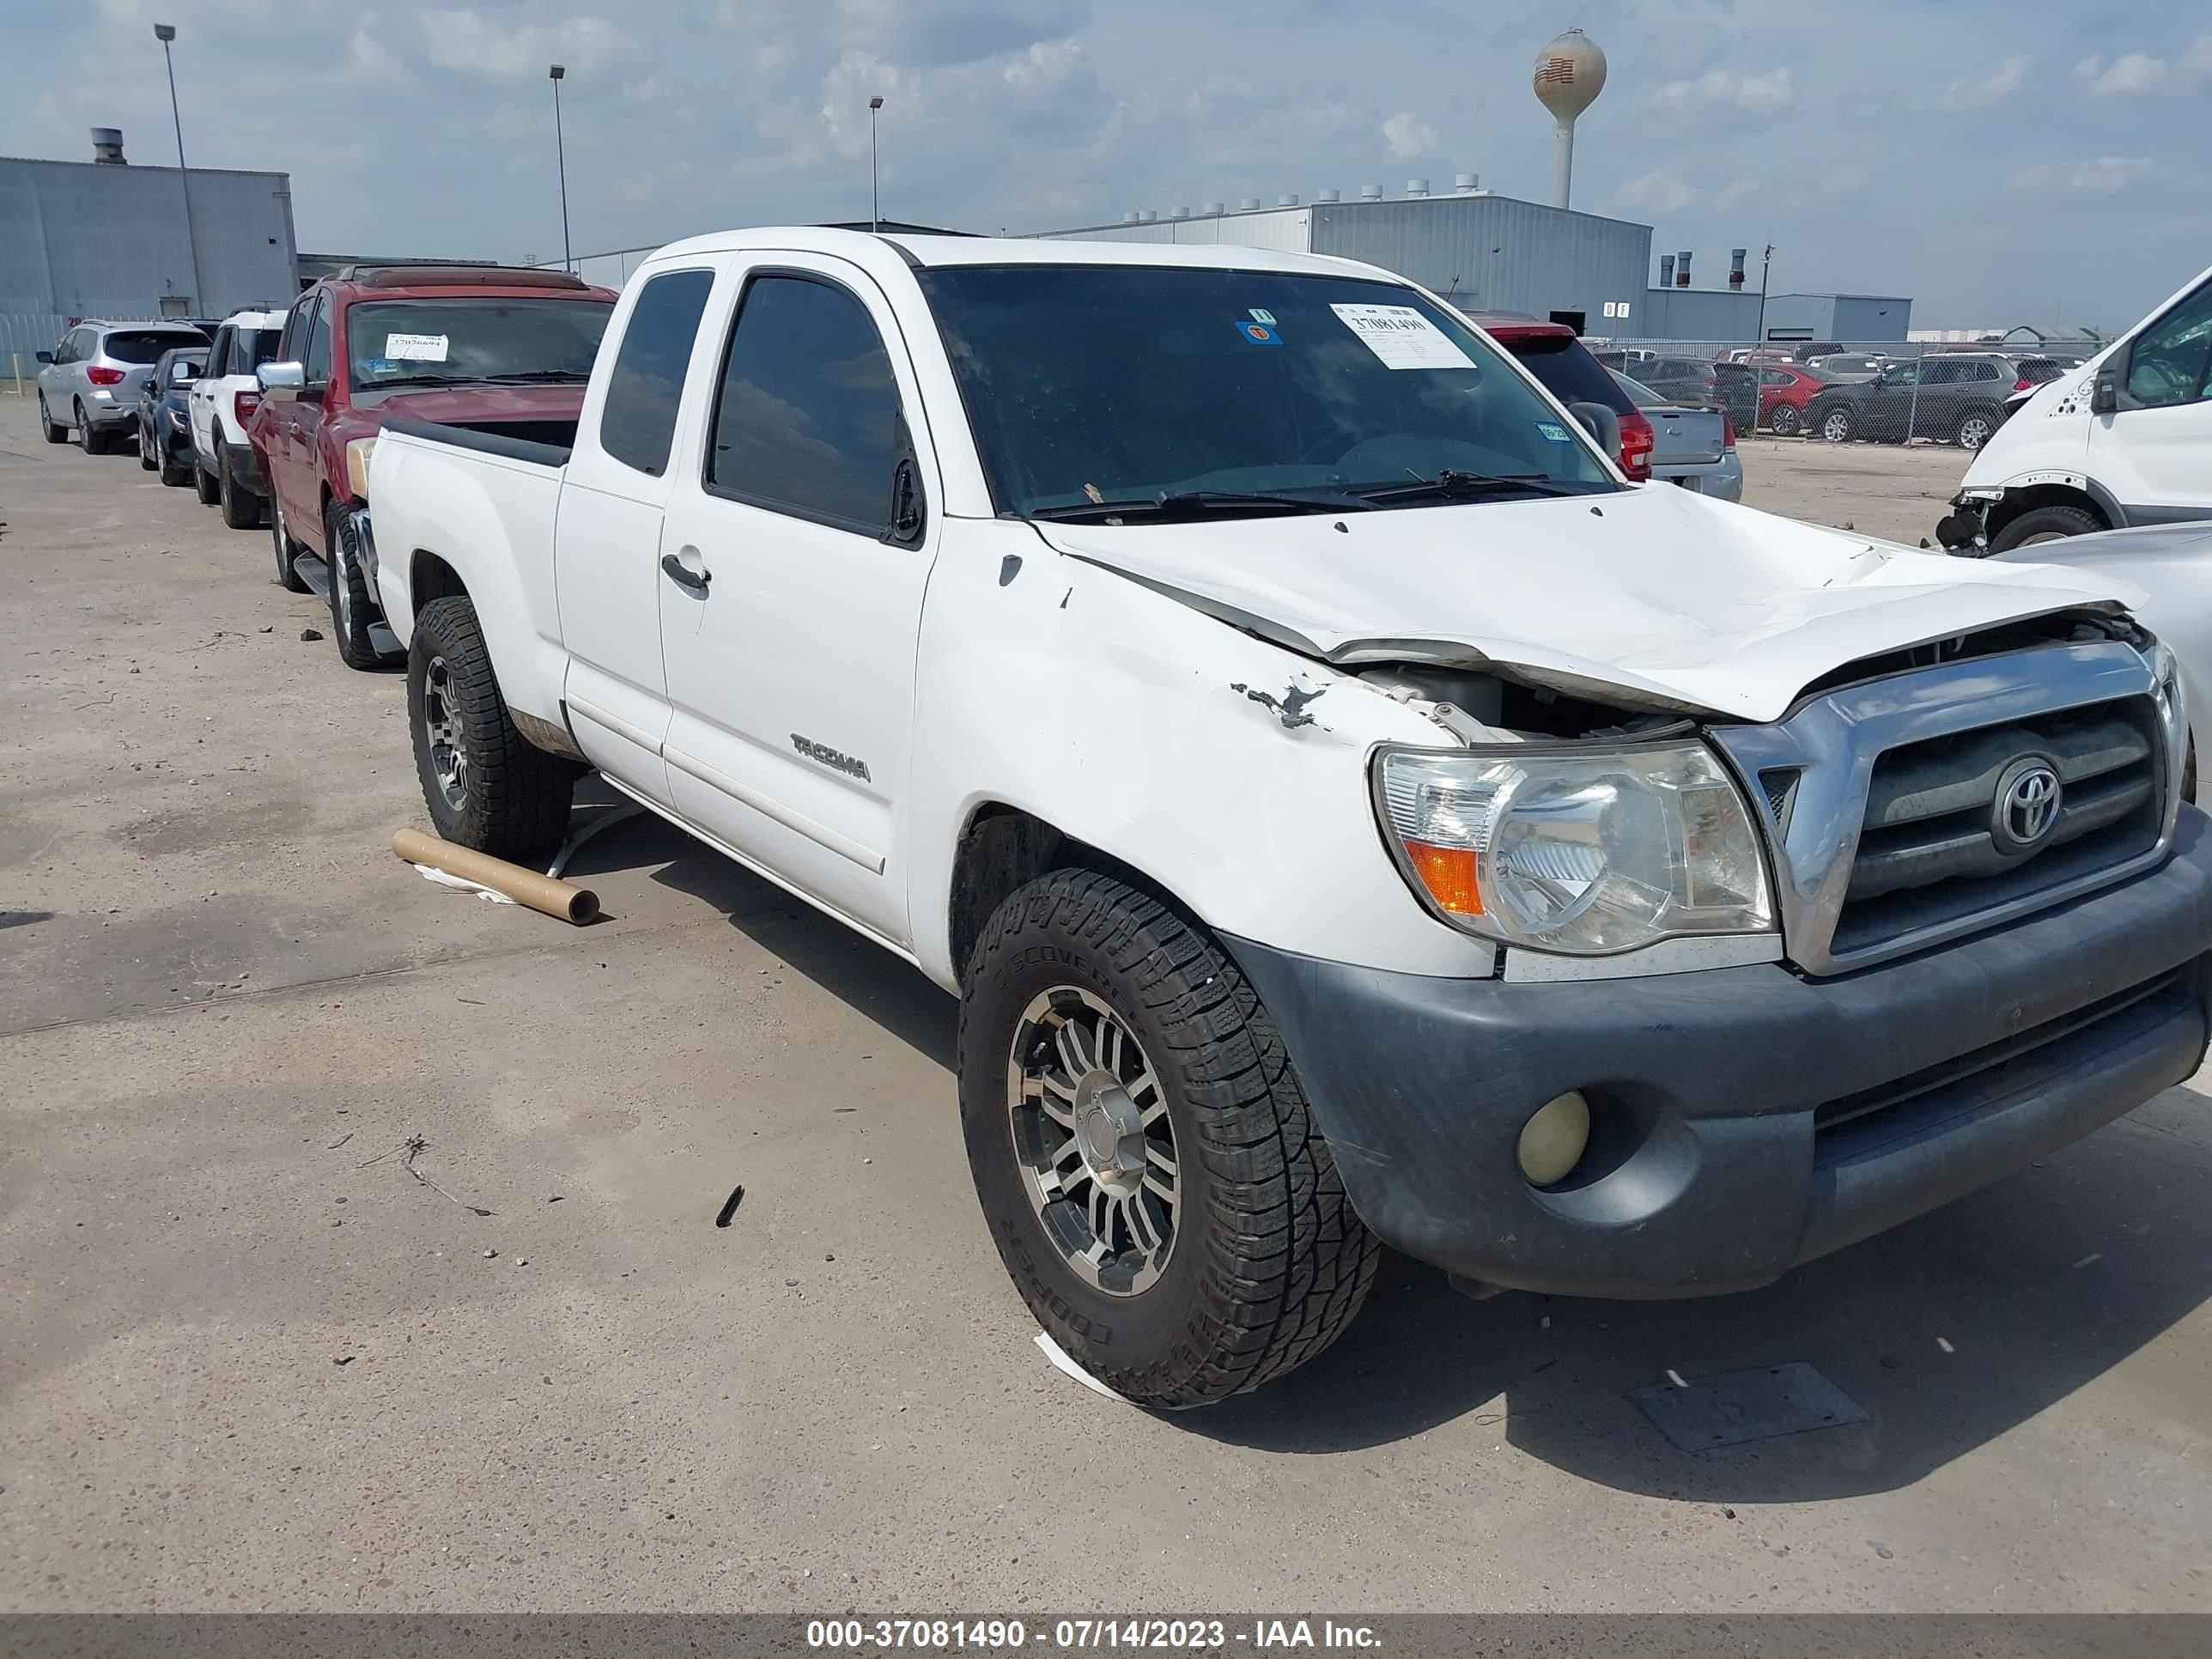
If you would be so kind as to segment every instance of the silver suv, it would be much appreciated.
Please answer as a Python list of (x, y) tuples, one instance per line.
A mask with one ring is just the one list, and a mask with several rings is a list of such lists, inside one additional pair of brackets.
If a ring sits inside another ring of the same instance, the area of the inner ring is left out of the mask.
[(37, 352), (40, 416), (46, 441), (58, 445), (74, 435), (88, 453), (106, 452), (134, 428), (140, 390), (162, 352), (174, 348), (207, 345), (207, 337), (202, 330), (183, 324), (86, 322), (71, 326), (53, 350)]

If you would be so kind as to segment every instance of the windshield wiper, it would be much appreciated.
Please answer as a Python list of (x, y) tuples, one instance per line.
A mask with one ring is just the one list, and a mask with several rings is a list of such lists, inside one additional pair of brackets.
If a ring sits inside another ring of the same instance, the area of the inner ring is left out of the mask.
[(1154, 496), (1074, 504), (1035, 510), (1030, 517), (1059, 521), (1255, 505), (1283, 506), (1306, 512), (1372, 511), (1370, 501), (1361, 495), (1334, 489), (1310, 493), (1189, 489), (1163, 492)]
[(1351, 487), (1353, 491), (1370, 503), (1436, 499), (1470, 498), (1476, 495), (1508, 490), (1522, 490), (1546, 495), (1566, 495), (1581, 492), (1544, 474), (1501, 475), (1474, 473), (1445, 469), (1433, 480), (1417, 478), (1411, 483)]
[(543, 369), (485, 374), (470, 377), (476, 383), (487, 384), (580, 383), (589, 380), (589, 370)]

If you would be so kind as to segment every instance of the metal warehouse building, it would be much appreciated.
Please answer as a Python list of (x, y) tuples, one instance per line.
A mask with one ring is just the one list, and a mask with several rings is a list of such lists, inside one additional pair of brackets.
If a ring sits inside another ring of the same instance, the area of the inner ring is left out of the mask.
[(1651, 228), (1476, 190), (1446, 197), (1411, 196), (1401, 200), (1322, 198), (1312, 204), (1222, 210), (1044, 234), (1055, 239), (1243, 246), (1349, 258), (1395, 270), (1470, 311), (1511, 311), (1586, 323), (1590, 332), (1608, 332), (1607, 307), (1633, 307), (1648, 288)]
[[(1233, 212), (1217, 202), (1199, 211), (1127, 215), (1121, 223), (1039, 234), (1057, 240), (1242, 246), (1346, 257), (1397, 271), (1470, 311), (1512, 312), (1568, 322), (1590, 335), (1613, 338), (1753, 343), (1759, 329), (1757, 289), (1693, 289), (1675, 277), (1676, 254), (1663, 258), (1659, 285), (1651, 283), (1652, 227), (1522, 200), (1475, 188), (1472, 175), (1462, 175), (1452, 195), (1430, 195), (1423, 181), (1413, 180), (1402, 198), (1384, 199), (1379, 186), (1366, 186), (1354, 201), (1328, 191), (1309, 204), (1287, 197), (1271, 208), (1249, 200)], [(1793, 292), (1767, 297), (1766, 335), (1771, 340), (1903, 340), (1910, 314), (1910, 299)]]
[(297, 290), (289, 180), (286, 173), (131, 166), (121, 161), (119, 134), (106, 147), (116, 159), (75, 162), (0, 157), (0, 371), (9, 355), (51, 347), (74, 316), (135, 320), (168, 317), (218, 317), (258, 302), (283, 306)]

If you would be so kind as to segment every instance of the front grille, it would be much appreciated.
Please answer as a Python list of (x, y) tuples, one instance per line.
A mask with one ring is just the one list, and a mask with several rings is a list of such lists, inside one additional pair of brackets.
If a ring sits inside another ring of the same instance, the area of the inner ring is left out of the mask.
[(2100, 1055), (2191, 1010), (2198, 994), (2198, 967), (2191, 963), (2015, 1035), (1887, 1084), (1823, 1103), (1814, 1113), (1816, 1165), (1825, 1166), (1864, 1152), (1903, 1135), (1921, 1133), (2001, 1104), (2016, 1091), (2063, 1071), (2094, 1064)]
[[(2155, 848), (2163, 821), (2158, 718), (2149, 699), (2136, 696), (1962, 732), (1896, 747), (1880, 755), (1873, 768), (1858, 846), (1831, 948), (1838, 957), (1864, 950), (1914, 930), (1954, 923), (2123, 864)], [(2057, 823), (2025, 853), (2002, 846), (1995, 830), (1999, 785), (2014, 763), (2032, 756), (2046, 759), (2060, 778)]]

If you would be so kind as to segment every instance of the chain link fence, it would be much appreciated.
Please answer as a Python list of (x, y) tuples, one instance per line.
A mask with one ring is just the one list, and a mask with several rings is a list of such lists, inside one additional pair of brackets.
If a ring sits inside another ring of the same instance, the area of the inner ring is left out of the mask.
[(1637, 384), (1632, 393), (1641, 402), (1724, 410), (1739, 432), (1836, 442), (1866, 441), (1897, 444), (1921, 441), (1977, 448), (2002, 423), (2015, 401), (2088, 360), (2103, 347), (2094, 339), (1966, 342), (1859, 341), (1778, 342), (1759, 347), (1736, 342), (1589, 337), (1584, 342), (1607, 367)]

